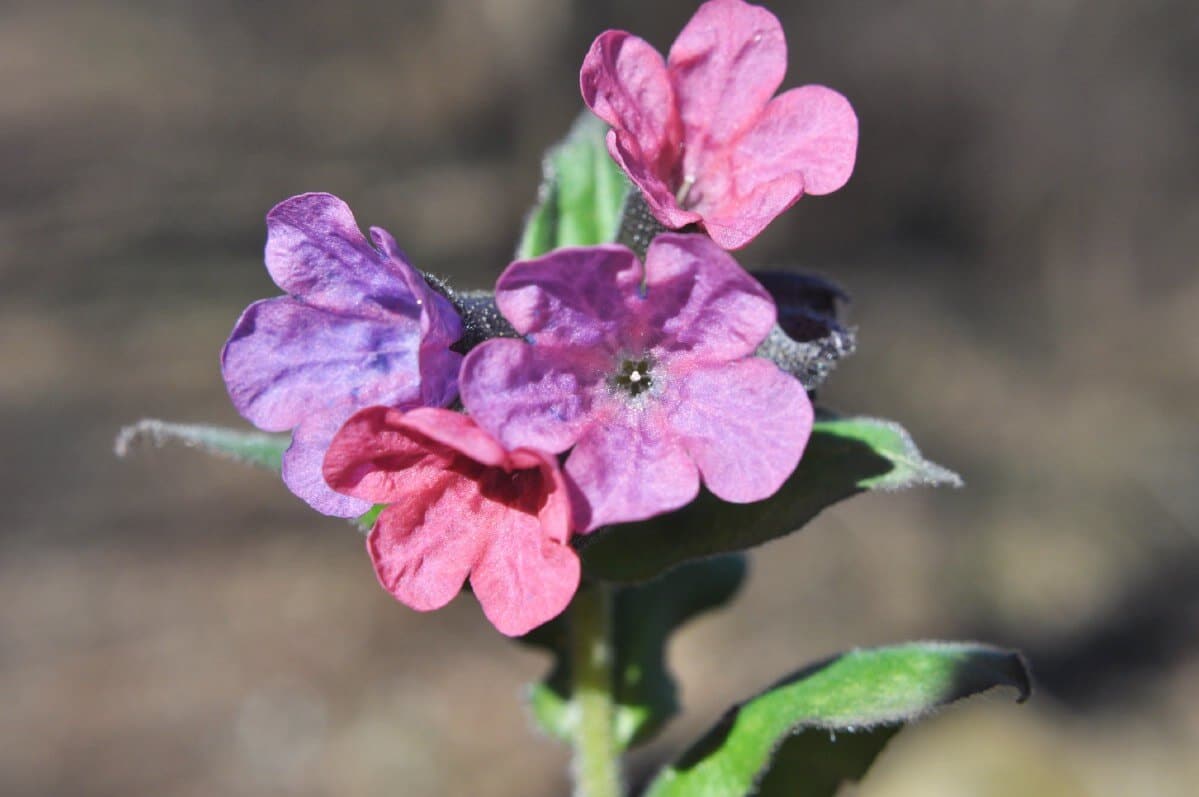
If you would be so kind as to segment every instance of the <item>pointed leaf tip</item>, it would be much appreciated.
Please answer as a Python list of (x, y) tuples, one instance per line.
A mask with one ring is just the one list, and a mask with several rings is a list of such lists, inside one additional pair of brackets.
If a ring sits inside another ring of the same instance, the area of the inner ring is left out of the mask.
[(833, 797), (844, 782), (860, 780), (888, 740), (905, 725), (954, 702), (997, 687), (1014, 687), (1021, 702), (1031, 693), (1031, 679), (1024, 658), (1016, 652), (973, 643), (921, 642), (871, 650), (856, 650), (804, 668), (733, 709), (651, 783), (645, 797), (784, 797)]
[(178, 443), (218, 457), (275, 471), (280, 471), (283, 453), (290, 444), (290, 436), (246, 431), (214, 426), (172, 423), (156, 419), (144, 419), (121, 429), (114, 443), (114, 453), (121, 458), (126, 457), (135, 445), (144, 444), (161, 447), (169, 443)]

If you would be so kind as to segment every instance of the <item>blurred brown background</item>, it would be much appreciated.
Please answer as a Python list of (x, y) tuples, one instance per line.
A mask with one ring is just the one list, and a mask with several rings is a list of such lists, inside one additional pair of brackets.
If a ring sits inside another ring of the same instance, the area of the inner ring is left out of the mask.
[[(143, 416), (236, 424), (217, 370), (217, 352), (238, 313), (251, 300), (276, 293), (261, 265), (265, 210), (292, 193), (327, 189), (348, 200), (362, 223), (388, 227), (418, 266), (482, 288), (505, 266), (538, 180), (539, 157), (578, 113), (577, 68), (592, 37), (609, 26), (633, 30), (665, 50), (696, 4), (682, 1), (454, 0), (450, 2), (20, 2), (0, 5), (0, 534), (0, 793), (7, 795), (564, 795), (566, 751), (529, 731), (517, 695), (546, 663), (495, 634), (469, 599), (429, 617), (407, 611), (378, 589), (356, 533), (310, 513), (268, 475), (169, 448), (117, 462), (110, 451), (117, 427)], [(755, 577), (735, 607), (693, 624), (672, 648), (688, 709), (662, 740), (631, 759), (636, 779), (728, 704), (804, 662), (847, 647), (919, 638), (980, 638), (1026, 649), (1042, 684), (1027, 707), (997, 696), (947, 713), (894, 743), (860, 795), (1192, 795), (1199, 773), (1199, 287), (1199, 18), (1192, 0), (777, 1), (791, 49), (788, 86), (820, 81), (848, 94), (862, 119), (857, 174), (843, 192), (803, 201), (741, 255), (746, 266), (788, 265), (829, 274), (852, 291), (862, 351), (835, 374), (826, 403), (905, 422), (928, 455), (963, 472), (967, 489), (858, 498), (754, 556)]]

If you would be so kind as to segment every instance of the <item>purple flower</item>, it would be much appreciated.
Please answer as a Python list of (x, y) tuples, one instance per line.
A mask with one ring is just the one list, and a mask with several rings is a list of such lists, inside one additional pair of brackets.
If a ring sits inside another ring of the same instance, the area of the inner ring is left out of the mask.
[(267, 216), (266, 266), (274, 282), (290, 295), (252, 303), (238, 320), (222, 353), (222, 372), (233, 404), (250, 422), (267, 431), (293, 431), (292, 443), (283, 457), (282, 478), (293, 492), (324, 514), (348, 517), (366, 512), (371, 503), (336, 493), (323, 481), (322, 461), (335, 432), (356, 410), (375, 405), (404, 408), (447, 405), (456, 395), (456, 378), (461, 356), (448, 349), (461, 335), (461, 322), (449, 301), (433, 291), (409, 264), (391, 236), (380, 228), (370, 228), (372, 245), (363, 237), (347, 204), (332, 195), (316, 193), (297, 196), (278, 204)]
[(564, 470), (579, 492), (577, 529), (642, 519), (681, 507), (696, 497), (701, 479), (715, 495), (730, 502), (752, 502), (773, 495), (797, 465), (811, 430), (812, 408), (801, 385), (770, 362), (752, 355), (775, 321), (775, 307), (767, 292), (724, 251), (703, 235), (658, 235), (647, 251), (644, 269), (633, 253), (620, 246), (562, 249), (538, 259), (513, 263), (497, 282), (496, 299), (500, 311), (527, 340), (497, 339), (482, 344), (467, 356), (461, 372), (461, 398), (473, 419), (508, 448), (530, 448), (556, 453), (572, 448)]
[(726, 250), (744, 246), (805, 193), (826, 195), (844, 185), (853, 170), (858, 134), (857, 118), (847, 100), (834, 90), (812, 84), (773, 97), (786, 71), (786, 44), (778, 19), (766, 9), (736, 0), (712, 0), (701, 6), (675, 41), (666, 60), (647, 42), (623, 31), (608, 31), (597, 38), (585, 59), (579, 79), (584, 100), (594, 113), (613, 127), (606, 140), (612, 156), (644, 194), (649, 209), (662, 224), (675, 229), (697, 222)]

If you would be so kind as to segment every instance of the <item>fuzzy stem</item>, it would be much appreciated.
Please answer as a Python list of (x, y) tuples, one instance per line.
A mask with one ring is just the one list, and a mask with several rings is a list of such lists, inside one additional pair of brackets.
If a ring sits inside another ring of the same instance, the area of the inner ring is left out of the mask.
[(574, 751), (573, 771), (576, 797), (622, 797), (622, 790), (618, 751), (614, 735), (613, 662), (611, 639), (611, 594), (607, 587), (598, 583), (583, 583), (573, 602), (571, 620), (571, 660), (574, 682), (573, 697), (577, 712), (573, 743)]

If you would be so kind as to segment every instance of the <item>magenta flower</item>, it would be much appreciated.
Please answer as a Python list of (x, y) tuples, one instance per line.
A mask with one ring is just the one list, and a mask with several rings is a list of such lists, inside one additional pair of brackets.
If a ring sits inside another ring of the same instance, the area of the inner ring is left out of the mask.
[(680, 507), (695, 498), (701, 479), (716, 496), (731, 502), (752, 502), (772, 495), (796, 467), (811, 430), (812, 408), (801, 385), (770, 362), (752, 355), (775, 321), (775, 306), (766, 291), (721, 249), (703, 235), (659, 235), (648, 249), (644, 268), (631, 251), (619, 246), (561, 249), (541, 258), (513, 263), (497, 282), (496, 299), (500, 311), (527, 340), (493, 339), (476, 348), (465, 358), (460, 378), (461, 398), (472, 417), (507, 447), (528, 447), (555, 453), (572, 448), (564, 469), (583, 497), (575, 525), (581, 529), (645, 518)]
[(393, 238), (381, 228), (370, 228), (372, 245), (363, 237), (347, 204), (329, 194), (304, 194), (279, 203), (267, 216), (266, 266), (272, 278), (289, 296), (262, 300), (250, 305), (238, 320), (221, 355), (222, 372), (233, 404), (250, 422), (267, 431), (293, 431), (292, 443), (283, 457), (282, 477), (291, 491), (325, 514), (348, 517), (364, 513), (371, 504), (333, 492), (322, 478), (324, 453), (337, 430), (356, 410), (373, 405), (404, 407), (447, 404), (454, 399), (460, 356), (448, 349), (461, 335), (461, 322), (451, 304), (427, 285), (419, 273), (408, 264)]
[(553, 456), (529, 449), (506, 450), (466, 416), (445, 409), (421, 408), (405, 412), (374, 406), (356, 413), (335, 436), (324, 462), (324, 475), (332, 487), (364, 501), (387, 504), (368, 537), (367, 547), (381, 585), (407, 606), (423, 612), (443, 607), (458, 594), (469, 575), (471, 587), (489, 620), (504, 634), (517, 637), (560, 614), (570, 602), (580, 581), (580, 562), (568, 543), (571, 532), (571, 509), (562, 475)]
[(613, 128), (606, 139), (612, 156), (643, 193), (651, 212), (665, 226), (676, 229), (698, 222), (720, 246), (731, 250), (745, 245), (805, 193), (821, 195), (837, 190), (848, 180), (854, 164), (858, 132), (857, 118), (845, 97), (831, 89), (811, 84), (772, 98), (786, 72), (786, 44), (778, 19), (766, 9), (737, 0), (711, 0), (700, 7), (674, 43), (666, 60), (646, 41), (622, 31), (608, 31), (597, 38), (583, 62), (580, 83), (586, 105)]

